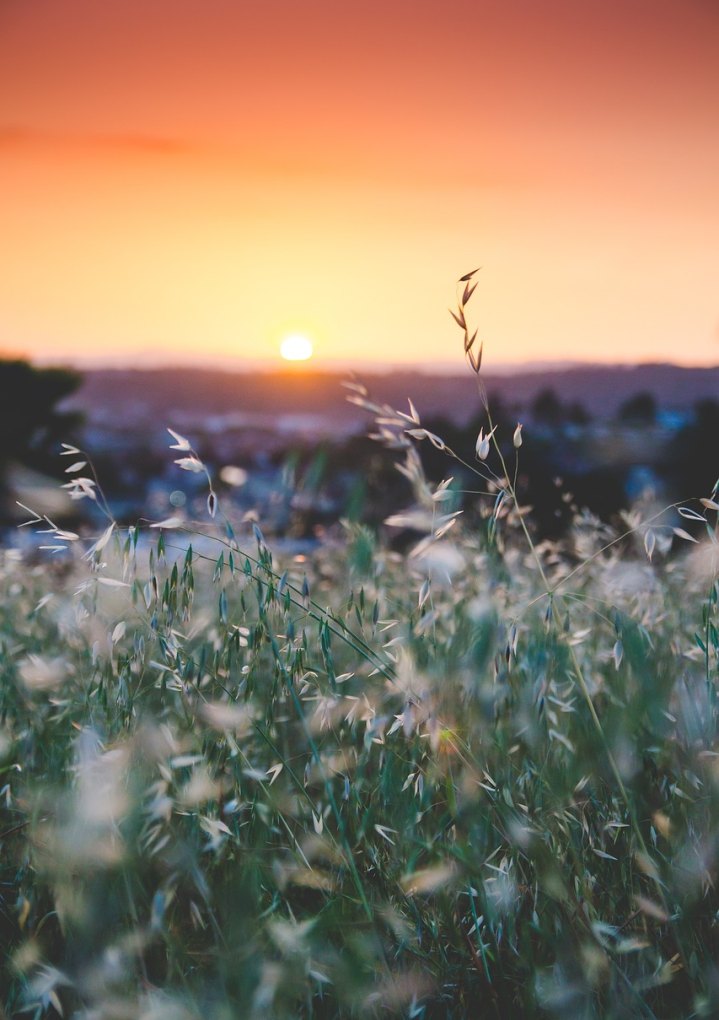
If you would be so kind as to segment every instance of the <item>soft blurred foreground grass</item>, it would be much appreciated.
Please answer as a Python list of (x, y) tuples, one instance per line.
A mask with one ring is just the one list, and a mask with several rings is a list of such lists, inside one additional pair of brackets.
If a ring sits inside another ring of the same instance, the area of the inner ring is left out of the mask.
[[(596, 554), (613, 537), (596, 521), (578, 516), (571, 541), (533, 550), (525, 545), (516, 508), (506, 508), (477, 530), (444, 529), (446, 498), (427, 488), (409, 452), (418, 500), (414, 521), (427, 535), (405, 553), (391, 551), (358, 525), (306, 558), (274, 563), (262, 537), (216, 530), (216, 555), (194, 553), (173, 523), (154, 532), (149, 556), (135, 548), (136, 533), (114, 529), (89, 557), (75, 541), (59, 559), (28, 561), (3, 553), (0, 613), (1, 806), (0, 924), (6, 955), (1, 984), (8, 1014), (109, 1018), (231, 1017), (710, 1016), (719, 1009), (716, 868), (719, 853), (716, 586), (712, 539), (705, 536), (687, 557), (647, 557), (624, 542)], [(569, 583), (555, 585), (580, 563)]]

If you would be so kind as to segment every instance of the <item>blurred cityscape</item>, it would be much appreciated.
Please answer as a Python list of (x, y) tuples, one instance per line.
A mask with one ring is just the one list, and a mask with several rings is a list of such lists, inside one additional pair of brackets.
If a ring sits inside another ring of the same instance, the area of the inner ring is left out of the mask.
[[(58, 456), (60, 441), (79, 447), (89, 456), (114, 516), (123, 523), (180, 515), (189, 521), (206, 519), (207, 478), (178, 468), (168, 427), (187, 437), (211, 473), (224, 506), (237, 518), (256, 513), (266, 530), (297, 543), (310, 543), (343, 518), (378, 525), (386, 515), (411, 501), (409, 486), (394, 466), (398, 456), (369, 439), (373, 416), (348, 402), (342, 376), (307, 372), (239, 373), (192, 369), (76, 371), (34, 368), (23, 362), (0, 361), (3, 401), (0, 417), (0, 461), (4, 541), (17, 541), (16, 523), (24, 516), (16, 501), (61, 520), (81, 520), (93, 508), (70, 501), (62, 488), (68, 463)], [(549, 536), (560, 534), (578, 505), (608, 520), (642, 496), (664, 502), (709, 494), (719, 473), (715, 449), (719, 428), (719, 369), (646, 365), (635, 367), (578, 367), (483, 377), (499, 436), (509, 448), (516, 422), (524, 423), (519, 478), (538, 527)], [(478, 430), (486, 423), (474, 375), (431, 375), (404, 371), (362, 377), (372, 400), (406, 412), (411, 397), (425, 426), (471, 462)], [(452, 474), (457, 489), (472, 488), (470, 474), (426, 442), (418, 446), (429, 475), (437, 481)]]

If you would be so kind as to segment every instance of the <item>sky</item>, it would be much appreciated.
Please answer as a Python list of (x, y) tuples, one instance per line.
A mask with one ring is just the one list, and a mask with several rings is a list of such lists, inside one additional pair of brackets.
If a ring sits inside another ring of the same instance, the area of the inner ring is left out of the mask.
[(286, 334), (304, 334), (314, 342), (316, 367), (410, 363), (425, 369), (462, 368), (461, 337), (446, 309), (456, 301), (456, 278), (481, 264), (470, 316), (484, 341), (487, 366), (552, 361), (719, 363), (719, 4), (714, 0), (98, 0), (0, 0), (0, 351), (55, 362), (274, 364)]

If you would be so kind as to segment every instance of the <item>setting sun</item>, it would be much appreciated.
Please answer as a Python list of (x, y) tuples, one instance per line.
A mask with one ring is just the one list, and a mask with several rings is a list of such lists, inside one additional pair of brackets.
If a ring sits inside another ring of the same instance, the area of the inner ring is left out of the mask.
[(313, 345), (309, 339), (302, 335), (298, 334), (293, 334), (286, 337), (282, 342), (280, 346), (280, 354), (283, 359), (289, 361), (305, 361), (311, 358), (313, 354)]

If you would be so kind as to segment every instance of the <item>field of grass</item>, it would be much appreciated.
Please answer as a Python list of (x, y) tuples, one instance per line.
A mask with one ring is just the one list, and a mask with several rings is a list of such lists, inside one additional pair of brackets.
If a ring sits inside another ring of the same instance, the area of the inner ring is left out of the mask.
[[(516, 506), (513, 481), (521, 460), (521, 435), (479, 437), (476, 450), (447, 452), (447, 480), (434, 488), (424, 479), (414, 443), (445, 444), (425, 431), (411, 404), (406, 415), (373, 405), (357, 385), (351, 395), (378, 415), (377, 435), (412, 484), (416, 503), (390, 520), (381, 536), (349, 523), (310, 556), (274, 556), (257, 523), (225, 521), (208, 478), (208, 521), (126, 529), (108, 519), (91, 538), (62, 531), (36, 513), (48, 549), (24, 558), (10, 549), (0, 553), (0, 983), (6, 1016), (163, 1020), (252, 1018), (689, 1017), (719, 1015), (719, 743), (717, 739), (717, 504), (710, 498), (666, 510), (639, 506), (617, 532), (577, 509), (572, 532), (559, 543), (536, 542), (529, 508)], [(69, 453), (72, 494), (102, 507), (101, 493), (79, 450)], [(450, 476), (460, 455), (477, 475), (477, 493), (457, 493)], [(203, 470), (188, 441), (174, 434), (175, 457), (186, 470)], [(464, 525), (461, 507), (479, 508), (479, 525)], [(391, 534), (411, 528), (412, 540), (393, 544)], [(474, 345), (465, 331), (465, 346), (478, 368)]]

